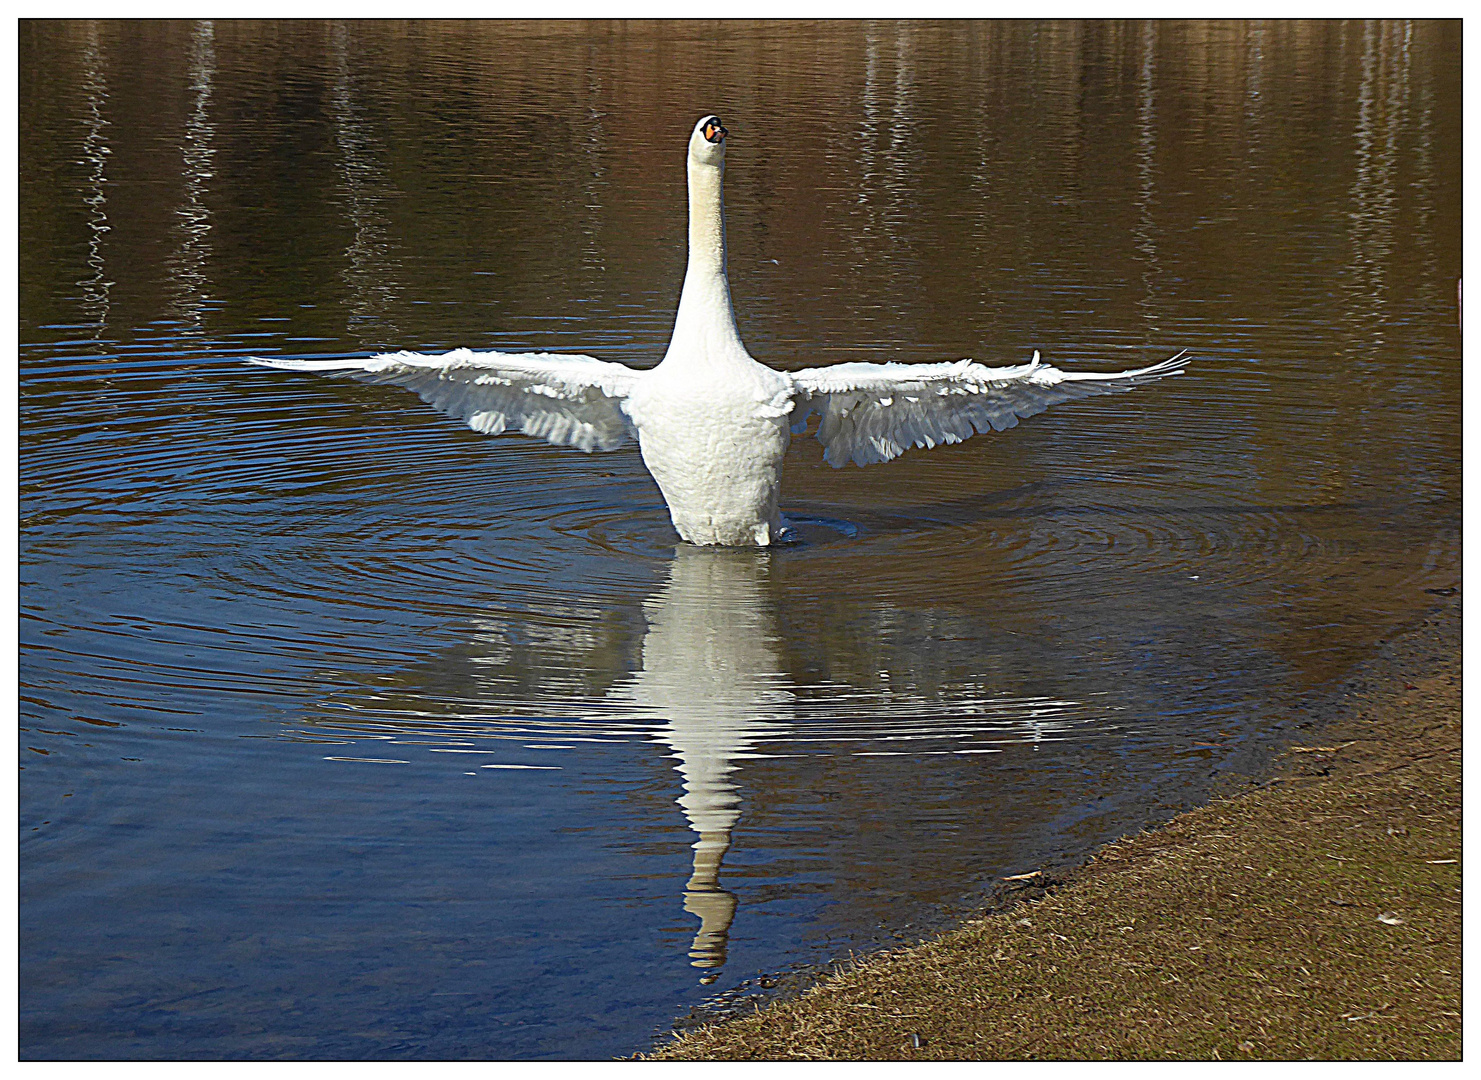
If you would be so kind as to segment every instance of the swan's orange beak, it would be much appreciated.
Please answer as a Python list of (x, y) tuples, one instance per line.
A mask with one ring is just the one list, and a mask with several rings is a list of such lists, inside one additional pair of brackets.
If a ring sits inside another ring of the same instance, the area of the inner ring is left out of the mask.
[(722, 141), (728, 135), (728, 131), (716, 120), (705, 123), (703, 130), (704, 137), (711, 143), (717, 143)]

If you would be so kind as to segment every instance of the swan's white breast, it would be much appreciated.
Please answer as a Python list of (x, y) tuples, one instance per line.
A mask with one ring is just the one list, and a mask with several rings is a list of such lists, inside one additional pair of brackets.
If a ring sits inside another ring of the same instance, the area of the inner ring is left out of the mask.
[(791, 382), (786, 376), (746, 359), (746, 364), (664, 364), (650, 372), (628, 398), (626, 408), (637, 429), (642, 459), (664, 494), (675, 528), (684, 539), (697, 544), (766, 545), (775, 541), (782, 526), (778, 506), (782, 462), (790, 439)]

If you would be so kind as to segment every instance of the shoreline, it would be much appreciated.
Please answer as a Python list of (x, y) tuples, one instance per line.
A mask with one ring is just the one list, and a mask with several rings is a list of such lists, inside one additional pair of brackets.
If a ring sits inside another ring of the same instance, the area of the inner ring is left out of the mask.
[(752, 1014), (697, 1027), (641, 1056), (651, 1060), (906, 1060), (1168, 1058), (1246, 1059), (1375, 1058), (1458, 1060), (1461, 1054), (1461, 596), (1443, 594), (1431, 611), (1400, 629), (1320, 700), (1291, 702), (1299, 733), (1260, 780), (1100, 849), (1078, 869), (1051, 880), (1023, 879), (1021, 898), (919, 945), (873, 954), (820, 979), (802, 994), (765, 1005)]

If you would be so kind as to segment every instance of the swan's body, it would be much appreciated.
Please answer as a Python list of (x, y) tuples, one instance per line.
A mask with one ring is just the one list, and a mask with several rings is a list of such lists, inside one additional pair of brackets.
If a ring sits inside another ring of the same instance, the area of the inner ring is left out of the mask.
[(684, 540), (703, 545), (768, 545), (778, 540), (784, 525), (778, 506), (782, 462), (792, 433), (802, 431), (813, 412), (821, 416), (817, 434), (831, 466), (889, 461), (910, 447), (959, 442), (977, 432), (1003, 430), (1059, 401), (1128, 389), (1183, 369), (1183, 354), (1146, 368), (1110, 374), (1061, 371), (1039, 362), (993, 369), (968, 360), (942, 364), (846, 363), (788, 373), (765, 367), (748, 355), (735, 325), (726, 273), (722, 190), (725, 130), (715, 116), (701, 119), (688, 142), (689, 260), (670, 345), (661, 363), (647, 372), (580, 355), (520, 354), (459, 350), (435, 357), (407, 352), (362, 358), (326, 360), (264, 359), (254, 363), (295, 371), (338, 372), (409, 387), (436, 408), (466, 421), (474, 430), (494, 435), (510, 429), (583, 450), (614, 450), (635, 440), (669, 507), (675, 529)]

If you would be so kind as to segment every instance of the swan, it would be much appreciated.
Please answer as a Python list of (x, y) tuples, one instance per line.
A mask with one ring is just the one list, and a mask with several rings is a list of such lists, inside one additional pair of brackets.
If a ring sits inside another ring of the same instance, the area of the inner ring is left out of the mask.
[(816, 433), (830, 466), (890, 461), (909, 448), (961, 442), (975, 433), (1004, 430), (1060, 401), (1124, 390), (1183, 371), (1187, 352), (1150, 366), (1113, 373), (1067, 372), (1041, 362), (1037, 350), (1028, 364), (991, 368), (972, 361), (912, 364), (847, 362), (792, 372), (771, 369), (749, 356), (735, 324), (727, 275), (722, 189), (727, 131), (717, 115), (699, 119), (688, 142), (688, 261), (670, 343), (660, 364), (644, 371), (582, 355), (455, 350), (438, 356), (403, 352), (348, 359), (249, 358), (253, 363), (288, 371), (344, 374), (412, 389), (431, 406), (488, 435), (511, 430), (589, 452), (615, 450), (636, 441), (642, 460), (660, 488), (679, 537), (696, 545), (767, 546), (781, 539), (786, 525), (778, 505), (782, 466), (791, 435), (804, 432), (813, 413), (820, 417)]

